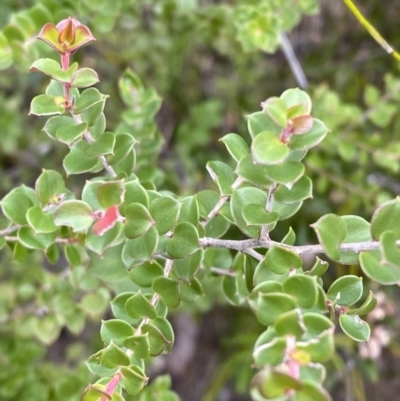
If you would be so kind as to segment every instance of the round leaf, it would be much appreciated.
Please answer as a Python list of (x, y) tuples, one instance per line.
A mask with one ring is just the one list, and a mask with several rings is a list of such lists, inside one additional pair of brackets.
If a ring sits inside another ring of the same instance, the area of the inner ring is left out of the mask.
[(274, 133), (264, 132), (257, 135), (254, 139), (252, 143), (251, 149), (254, 162), (258, 164), (269, 165), (279, 164), (285, 161), (289, 153), (289, 149), (287, 145), (280, 141), (278, 137)]

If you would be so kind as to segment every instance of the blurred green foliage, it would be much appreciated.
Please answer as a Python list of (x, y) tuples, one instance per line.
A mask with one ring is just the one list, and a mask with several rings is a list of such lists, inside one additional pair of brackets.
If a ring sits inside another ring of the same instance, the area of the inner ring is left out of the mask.
[[(299, 243), (316, 242), (307, 225), (329, 211), (369, 216), (376, 206), (400, 193), (399, 169), (400, 149), (399, 127), (400, 79), (398, 68), (355, 23), (342, 5), (329, 5), (321, 1), (322, 15), (311, 17), (303, 15), (318, 12), (318, 2), (313, 0), (291, 1), (245, 1), (167, 0), (160, 2), (148, 0), (127, 1), (119, 0), (44, 0), (20, 1), (3, 0), (0, 18), (0, 102), (2, 111), (0, 115), (0, 197), (21, 183), (32, 184), (43, 168), (60, 170), (65, 149), (42, 133), (44, 119), (27, 117), (31, 98), (43, 91), (45, 80), (42, 75), (26, 73), (37, 56), (53, 57), (47, 47), (34, 39), (44, 23), (58, 21), (71, 15), (89, 25), (98, 42), (76, 56), (80, 65), (95, 68), (101, 78), (99, 88), (113, 99), (106, 105), (107, 129), (117, 132), (134, 131), (136, 137), (153, 135), (148, 153), (142, 149), (138, 175), (143, 180), (156, 180), (158, 186), (182, 195), (208, 188), (211, 182), (204, 166), (208, 160), (228, 158), (219, 140), (224, 133), (235, 132), (245, 135), (245, 115), (258, 107), (259, 101), (296, 84), (288, 65), (279, 51), (279, 34), (296, 29), (290, 38), (301, 59), (303, 68), (310, 81), (315, 116), (323, 120), (332, 132), (307, 159), (306, 164), (314, 183), (314, 199), (289, 224), (297, 229)], [(84, 270), (76, 269), (73, 277), (61, 283), (57, 280), (50, 252), (48, 266), (33, 254), (21, 255), (21, 249), (2, 252), (0, 271), (0, 365), (4, 367), (0, 379), (0, 398), (6, 400), (32, 400), (32, 392), (37, 400), (78, 400), (90, 377), (80, 362), (99, 349), (98, 327), (92, 328), (90, 322), (81, 335), (85, 319), (99, 318), (106, 310), (109, 299), (107, 288)], [(135, 113), (135, 99), (126, 99), (120, 91), (124, 71), (129, 67), (143, 80), (138, 84), (140, 103), (162, 103), (156, 121), (141, 121)], [(364, 9), (378, 28), (396, 47), (400, 42), (395, 28), (400, 12), (396, 4), (391, 12), (377, 0), (368, 2)], [(248, 368), (241, 373), (234, 366), (249, 365), (249, 353), (244, 352), (241, 359), (230, 361), (229, 344), (223, 350), (233, 372), (224, 365), (207, 395), (211, 400), (234, 374), (240, 391), (246, 390), (251, 375)], [(227, 331), (234, 331), (234, 346), (240, 348), (247, 341), (246, 349), (254, 343), (253, 322), (249, 327), (246, 313), (237, 312), (238, 318)], [(69, 187), (78, 190), (82, 187), (82, 177), (69, 177)], [(109, 285), (115, 293), (131, 290), (130, 284)], [(59, 335), (63, 350), (46, 348)], [(347, 359), (352, 359), (354, 347), (343, 341)], [(364, 362), (359, 365), (372, 376), (373, 369)], [(212, 304), (191, 306), (186, 309), (208, 309)], [(84, 257), (71, 247), (71, 259)], [(42, 312), (54, 311), (43, 321)], [(342, 272), (332, 271), (332, 281)], [(213, 266), (223, 266), (224, 262), (218, 259)], [(219, 287), (213, 296), (220, 301)], [(70, 299), (78, 288), (78, 299)], [(12, 263), (20, 258), (25, 261), (20, 264)], [(302, 17), (307, 20), (296, 28)], [(59, 294), (53, 301), (52, 292)]]

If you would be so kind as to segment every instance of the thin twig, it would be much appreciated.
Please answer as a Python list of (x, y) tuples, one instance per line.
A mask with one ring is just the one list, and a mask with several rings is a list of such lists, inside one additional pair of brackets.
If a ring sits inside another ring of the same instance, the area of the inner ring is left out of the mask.
[(282, 50), (295, 78), (297, 83), (300, 88), (305, 89), (309, 86), (307, 79), (298, 59), (288, 38), (285, 32), (280, 33), (280, 41)]
[(0, 230), (0, 237), (4, 237), (18, 230), (21, 226), (17, 224), (14, 224), (7, 228), (2, 230)]
[[(271, 212), (273, 205), (273, 193), (276, 189), (278, 184), (274, 183), (270, 186), (270, 187), (268, 191), (266, 204), (265, 209), (267, 212)], [(264, 241), (269, 239), (269, 225), (267, 224), (263, 225), (261, 231), (260, 235), (260, 239)]]
[[(231, 249), (243, 252), (249, 253), (249, 250), (257, 248), (262, 248), (269, 249), (273, 246), (283, 247), (298, 254), (313, 253), (317, 254), (320, 253), (327, 253), (321, 244), (314, 245), (292, 246), (269, 240), (265, 241), (258, 239), (234, 240), (217, 239), (205, 237), (199, 240), (201, 246), (204, 248), (210, 247)], [(369, 242), (350, 243), (340, 244), (338, 249), (342, 252), (354, 252), (358, 253), (364, 251), (379, 250), (381, 245), (379, 241), (367, 241)], [(400, 240), (395, 243), (400, 249)]]

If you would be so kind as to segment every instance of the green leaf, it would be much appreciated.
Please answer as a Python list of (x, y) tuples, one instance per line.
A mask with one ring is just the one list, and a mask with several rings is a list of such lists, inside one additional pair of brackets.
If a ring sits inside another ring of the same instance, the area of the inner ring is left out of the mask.
[(210, 175), (213, 180), (218, 186), (220, 192), (222, 196), (232, 194), (233, 188), (232, 190), (232, 185), (235, 181), (235, 177), (233, 171), (230, 166), (225, 163), (218, 161), (211, 161), (207, 163), (206, 167)]
[(277, 274), (285, 274), (290, 270), (294, 270), (301, 267), (302, 263), (301, 258), (297, 254), (290, 250), (283, 247), (278, 246), (274, 245), (268, 251), (265, 257), (265, 263), (271, 271)]
[(171, 230), (178, 218), (179, 211), (180, 205), (176, 200), (171, 197), (167, 196), (162, 196), (153, 200), (150, 205), (149, 211), (155, 222), (155, 227), (158, 231), (161, 236)]
[[(258, 368), (263, 368), (267, 365), (277, 366), (282, 363), (285, 355), (285, 351), (287, 346), (286, 338), (280, 337), (279, 338), (276, 332), (273, 340), (261, 345), (256, 346), (254, 351), (253, 356), (255, 363)], [(295, 311), (292, 312), (296, 313)]]
[(246, 204), (243, 209), (243, 217), (248, 225), (268, 225), (274, 223), (279, 220), (279, 214), (272, 212), (266, 212), (265, 207), (257, 204)]
[(317, 288), (316, 278), (303, 274), (298, 274), (291, 276), (287, 277), (283, 283), (283, 289), (285, 293), (291, 295), (299, 306), (303, 308), (312, 308), (316, 304), (318, 295)]
[[(362, 218), (358, 216), (353, 216), (341, 216), (341, 218), (344, 222), (346, 226), (346, 236), (342, 243), (342, 244), (351, 243), (364, 242), (368, 242), (372, 241), (372, 238), (370, 229), (370, 225), (367, 221)], [(354, 252), (341, 252), (340, 259), (340, 263), (345, 264), (354, 264), (358, 263), (358, 253)]]
[[(157, 248), (159, 237), (157, 230), (152, 226), (145, 234), (137, 238), (133, 239), (128, 239), (125, 244), (123, 248), (123, 259), (125, 255), (134, 260), (141, 262), (151, 260), (151, 258)], [(127, 267), (131, 267), (128, 264)]]
[[(109, 395), (105, 392), (105, 386), (97, 384), (89, 384), (86, 388), (82, 396), (81, 401), (97, 401), (103, 398), (104, 400), (111, 399)], [(88, 367), (90, 371), (89, 363)]]
[(384, 265), (387, 265), (400, 268), (400, 251), (397, 245), (397, 241), (396, 234), (392, 231), (386, 231), (381, 234), (380, 239), (380, 246), (382, 257), (381, 263)]
[(99, 164), (98, 159), (94, 158), (91, 158), (86, 155), (86, 151), (90, 145), (84, 140), (77, 140), (72, 146), (69, 153), (65, 157), (63, 161), (63, 165), (64, 169), (68, 175), (75, 174), (80, 174), (94, 170)]
[(371, 220), (371, 229), (372, 235), (375, 240), (378, 240), (381, 235), (384, 231), (394, 231), (396, 239), (400, 239), (400, 225), (397, 224), (400, 218), (400, 197), (397, 197), (396, 199), (386, 202), (376, 209)]
[(310, 340), (302, 342), (297, 342), (297, 350), (305, 352), (313, 363), (321, 363), (325, 362), (331, 358), (335, 350), (334, 343), (333, 328), (320, 332), (317, 337), (310, 338)]
[(72, 117), (64, 115), (62, 116), (55, 116), (48, 119), (43, 129), (44, 132), (51, 138), (55, 140), (56, 140), (56, 134), (58, 130), (59, 129), (64, 126), (68, 126), (77, 125)]
[(18, 238), (22, 245), (30, 249), (42, 249), (46, 250), (54, 243), (56, 236), (55, 232), (43, 234), (39, 234), (34, 231), (31, 227), (23, 226), (18, 231)]
[(109, 208), (110, 206), (119, 205), (124, 201), (125, 189), (124, 180), (117, 181), (108, 181), (101, 184), (97, 189), (97, 197), (99, 202), (101, 206), (105, 209)]
[(261, 103), (264, 112), (270, 117), (273, 122), (282, 128), (284, 128), (287, 126), (287, 122), (288, 110), (285, 102), (281, 98), (275, 97), (272, 97)]
[(166, 249), (168, 254), (173, 258), (183, 258), (188, 256), (200, 249), (199, 242), (198, 232), (195, 226), (190, 223), (180, 223), (174, 229), (172, 238), (167, 242)]
[(134, 334), (134, 330), (131, 325), (124, 321), (119, 319), (111, 319), (106, 321), (102, 321), (100, 332), (101, 338), (104, 343), (108, 345), (112, 342), (119, 346), (123, 346), (123, 342), (125, 338), (132, 336)]
[(204, 295), (201, 283), (200, 282), (197, 278), (195, 278), (190, 282), (182, 282), (180, 286), (180, 296), (182, 301), (187, 302), (193, 302), (199, 298), (199, 297)]
[(35, 206), (29, 209), (26, 216), (28, 223), (35, 232), (39, 234), (44, 233), (50, 233), (55, 231), (58, 229), (54, 223), (54, 219), (52, 215), (44, 212), (39, 206)]
[(127, 238), (135, 238), (139, 237), (147, 232), (154, 224), (152, 217), (149, 212), (142, 204), (138, 203), (132, 203), (128, 208), (126, 212), (126, 223), (124, 227), (124, 232)]
[(52, 170), (43, 170), (41, 174), (36, 181), (35, 187), (36, 195), (41, 203), (46, 204), (50, 202), (51, 200), (56, 199), (65, 192), (66, 189), (63, 177), (56, 171)]
[(34, 327), (34, 333), (38, 340), (47, 345), (54, 343), (58, 338), (60, 334), (61, 329), (61, 325), (58, 320), (56, 314), (50, 313), (37, 320), (37, 324)]
[(331, 285), (327, 293), (327, 296), (329, 300), (333, 301), (337, 300), (337, 304), (344, 306), (350, 306), (356, 303), (362, 296), (363, 290), (362, 278), (356, 276), (350, 275), (339, 277), (332, 285)]
[(180, 288), (179, 283), (172, 279), (167, 277), (158, 277), (153, 280), (152, 287), (155, 292), (160, 295), (162, 302), (168, 307), (174, 308), (178, 306), (180, 302)]
[(237, 306), (243, 304), (245, 300), (244, 295), (240, 294), (238, 282), (238, 276), (234, 277), (227, 275), (223, 277), (222, 282), (222, 288), (223, 292), (227, 299), (232, 305)]
[(289, 153), (289, 149), (287, 145), (282, 142), (275, 134), (268, 132), (262, 132), (254, 138), (251, 146), (251, 150), (253, 159), (256, 164), (271, 165), (279, 164), (285, 161)]
[[(148, 334), (149, 343), (150, 347), (150, 356), (156, 356), (163, 352), (165, 349), (171, 342), (164, 334), (162, 330), (154, 324), (146, 323), (142, 327), (142, 333)], [(157, 318), (152, 321), (153, 322), (160, 318)]]
[(200, 250), (187, 257), (179, 259), (175, 259), (173, 263), (173, 269), (174, 273), (179, 279), (189, 283), (193, 279), (200, 267), (201, 263), (203, 259), (203, 252), (204, 251)]
[(302, 389), (302, 383), (297, 379), (293, 377), (288, 373), (279, 370), (274, 368), (265, 367), (262, 371), (258, 372), (252, 380), (251, 387), (256, 387), (262, 396), (267, 399), (272, 399), (284, 395), (289, 389), (298, 390)]
[(251, 155), (249, 154), (242, 158), (239, 162), (235, 171), (236, 174), (247, 181), (256, 185), (261, 186), (269, 187), (272, 183), (270, 179), (266, 176), (265, 171), (265, 166), (258, 164), (254, 163)]
[(123, 343), (125, 347), (132, 350), (137, 357), (142, 358), (147, 358), (150, 354), (150, 345), (149, 340), (148, 333), (144, 334), (136, 335), (129, 337), (126, 338)]
[(377, 300), (374, 296), (372, 292), (373, 291), (370, 291), (368, 296), (361, 306), (360, 307), (348, 310), (347, 313), (349, 315), (357, 314), (358, 315), (364, 315), (370, 312), (375, 308), (377, 304)]
[(328, 262), (322, 260), (317, 257), (316, 256), (316, 260), (312, 268), (307, 273), (311, 275), (312, 276), (317, 276), (319, 277), (325, 274), (325, 273), (329, 267), (329, 266)]
[(400, 269), (399, 267), (384, 265), (381, 262), (381, 253), (378, 251), (361, 251), (360, 254), (360, 265), (365, 275), (372, 280), (385, 285), (395, 284), (400, 282)]
[(85, 241), (85, 247), (100, 256), (104, 255), (105, 251), (111, 247), (118, 245), (124, 239), (121, 235), (123, 228), (122, 223), (118, 222), (112, 228), (108, 230), (102, 235), (96, 235), (91, 229), (86, 236)]
[(294, 183), (300, 179), (304, 173), (305, 169), (304, 165), (298, 161), (287, 161), (283, 163), (278, 165), (265, 166), (264, 170), (265, 174), (269, 180), (275, 182), (286, 185)]
[(275, 324), (276, 320), (284, 313), (292, 310), (296, 308), (295, 302), (292, 297), (286, 294), (280, 293), (267, 293), (269, 294), (258, 293), (258, 299), (256, 309), (256, 314), (257, 318), (262, 324), (267, 325), (271, 325)]
[(247, 144), (242, 137), (236, 134), (232, 133), (226, 135), (219, 140), (223, 142), (231, 156), (232, 156), (234, 160), (238, 162), (250, 152), (249, 148)]
[(30, 108), (29, 115), (33, 115), (42, 116), (58, 114), (63, 114), (65, 110), (65, 99), (61, 97), (51, 96), (46, 94), (42, 94), (37, 96), (33, 98)]
[(142, 294), (140, 290), (136, 294), (132, 295), (125, 303), (125, 308), (128, 315), (135, 319), (144, 318), (144, 317), (152, 319), (157, 316), (155, 309), (151, 302)]
[(248, 204), (256, 204), (264, 208), (266, 204), (267, 196), (265, 192), (257, 188), (249, 187), (243, 187), (235, 190), (231, 198), (230, 207), (231, 212), (236, 224), (241, 231), (247, 235), (253, 238), (258, 238), (261, 231), (261, 227), (255, 226), (248, 226), (243, 216), (243, 211), (247, 203)]
[(70, 200), (62, 203), (58, 206), (54, 214), (54, 224), (57, 226), (64, 226), (71, 227), (74, 232), (85, 231), (91, 226), (94, 220), (92, 216), (92, 211), (89, 205), (82, 201), (74, 200)]
[(113, 154), (114, 144), (115, 146), (116, 137), (114, 133), (110, 132), (105, 132), (99, 136), (86, 150), (86, 155), (90, 157), (99, 157), (103, 155)]
[(339, 322), (340, 326), (345, 334), (355, 341), (361, 342), (368, 341), (370, 337), (370, 328), (367, 322), (360, 319), (358, 315), (351, 315), (343, 314), (339, 316)]
[(81, 68), (74, 73), (72, 77), (71, 83), (71, 87), (81, 88), (85, 88), (93, 85), (100, 81), (99, 80), (97, 73), (93, 69), (87, 68)]
[(117, 164), (126, 158), (130, 152), (134, 151), (133, 147), (136, 142), (135, 138), (129, 134), (120, 134), (115, 136), (115, 143), (113, 149), (113, 155), (108, 158), (108, 163), (111, 165)]
[(328, 392), (321, 386), (311, 381), (302, 381), (302, 386), (300, 390), (296, 391), (292, 401), (332, 401), (332, 399)]
[(285, 101), (287, 108), (289, 109), (295, 106), (300, 105), (304, 106), (304, 110), (302, 114), (310, 114), (312, 106), (311, 98), (307, 93), (297, 88), (289, 89), (283, 92), (280, 98)]
[(271, 132), (277, 136), (280, 134), (281, 128), (275, 124), (267, 114), (261, 111), (261, 112), (252, 113), (247, 117), (248, 129), (250, 134), (253, 139), (262, 132)]
[(197, 200), (195, 196), (189, 196), (181, 199), (181, 206), (179, 215), (177, 223), (190, 223), (197, 228), (199, 221), (199, 208)]
[(122, 366), (120, 370), (123, 376), (124, 380), (124, 386), (127, 392), (132, 395), (137, 395), (143, 388), (147, 383), (148, 379), (142, 369), (135, 365), (132, 365), (129, 367)]
[(304, 325), (302, 321), (302, 315), (300, 309), (295, 309), (285, 313), (280, 316), (275, 323), (275, 328), (276, 332), (279, 336), (283, 336), (290, 335), (294, 336), (299, 339), (304, 333)]
[(143, 264), (135, 267), (130, 270), (129, 275), (130, 279), (135, 283), (141, 287), (151, 287), (153, 280), (158, 277), (163, 275), (164, 271), (162, 266), (154, 260), (150, 262), (146, 262)]
[(17, 224), (23, 225), (27, 223), (26, 216), (29, 209), (33, 206), (37, 206), (38, 204), (37, 198), (34, 190), (23, 185), (19, 187), (12, 190), (2, 199), (0, 204), (2, 208), (4, 214), (8, 219)]
[(289, 147), (294, 150), (307, 150), (317, 145), (324, 139), (327, 134), (329, 130), (328, 129), (323, 122), (317, 119), (313, 119), (313, 125), (310, 131), (305, 134), (301, 135), (291, 135), (289, 142)]
[(127, 366), (130, 364), (130, 360), (128, 356), (122, 349), (117, 346), (112, 342), (102, 351), (100, 362), (104, 367), (111, 369), (122, 366)]
[(73, 63), (67, 70), (63, 70), (58, 62), (52, 59), (45, 58), (41, 58), (33, 62), (30, 68), (31, 72), (39, 71), (50, 77), (50, 78), (63, 83), (67, 83), (71, 82), (72, 77), (78, 67), (78, 63)]
[(56, 139), (70, 146), (77, 140), (82, 138), (84, 133), (87, 131), (88, 125), (85, 123), (81, 123), (79, 124), (68, 124), (60, 126), (57, 130), (55, 135)]
[(274, 193), (274, 199), (279, 202), (283, 204), (288, 204), (297, 202), (302, 201), (306, 199), (312, 198), (312, 182), (310, 178), (306, 176), (302, 176), (299, 180), (295, 182), (291, 188), (287, 188), (286, 186), (282, 185), (279, 186)]
[(77, 100), (75, 104), (74, 111), (75, 114), (80, 114), (97, 104), (102, 102), (103, 100), (101, 93), (95, 88), (90, 88), (83, 91)]
[(296, 235), (292, 228), (293, 227), (290, 227), (287, 234), (285, 236), (282, 240), (281, 243), (283, 244), (290, 245), (290, 246), (294, 245), (294, 244), (296, 240)]
[(345, 238), (347, 233), (346, 230), (346, 225), (344, 221), (338, 216), (333, 214), (327, 214), (322, 217), (315, 223), (310, 226), (315, 230), (319, 241), (323, 246), (326, 252), (327, 256), (333, 260), (338, 261), (340, 258), (340, 252), (339, 247)]

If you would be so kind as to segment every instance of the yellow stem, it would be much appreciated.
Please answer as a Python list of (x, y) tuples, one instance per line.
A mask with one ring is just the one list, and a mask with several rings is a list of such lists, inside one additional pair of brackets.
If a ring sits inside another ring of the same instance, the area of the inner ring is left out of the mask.
[(343, 0), (346, 5), (353, 14), (357, 19), (365, 28), (381, 47), (388, 53), (393, 56), (396, 60), (400, 61), (400, 54), (393, 49), (380, 34), (368, 21), (362, 14), (353, 2), (352, 0)]

